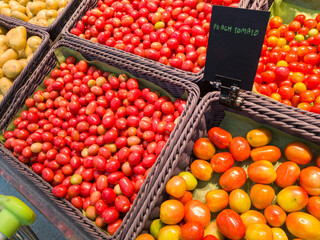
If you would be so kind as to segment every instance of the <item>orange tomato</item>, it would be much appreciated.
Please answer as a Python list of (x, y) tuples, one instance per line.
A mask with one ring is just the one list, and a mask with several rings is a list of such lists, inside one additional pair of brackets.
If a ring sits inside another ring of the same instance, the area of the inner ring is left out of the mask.
[(270, 162), (273, 163), (279, 160), (281, 156), (281, 151), (278, 147), (269, 145), (271, 146), (265, 146), (252, 149), (251, 153), (251, 157), (253, 161), (265, 160)]
[(310, 197), (307, 205), (307, 209), (309, 213), (320, 220), (320, 196), (312, 196), (314, 197)]
[(241, 137), (236, 137), (232, 139), (229, 145), (229, 148), (230, 152), (236, 161), (243, 161), (247, 160), (250, 156), (251, 150), (250, 146), (248, 142), (245, 138)]
[(285, 222), (286, 218), (286, 214), (284, 210), (280, 207), (276, 205), (272, 205), (265, 208), (264, 213), (264, 215), (267, 220), (268, 224), (274, 227), (281, 227)]
[(166, 186), (166, 190), (168, 194), (176, 198), (181, 198), (185, 194), (186, 190), (187, 187), (186, 182), (183, 177), (178, 176), (174, 176), (167, 182)]
[(286, 156), (288, 160), (296, 162), (298, 164), (307, 164), (311, 161), (313, 156), (311, 151), (309, 147), (306, 145), (300, 142), (292, 142), (287, 145), (285, 149), (285, 156)]
[(184, 204), (189, 201), (192, 200), (193, 197), (191, 192), (190, 191), (186, 191), (184, 195), (180, 198), (176, 199), (179, 201)]
[(223, 190), (228, 191), (232, 191), (232, 190), (240, 188), (245, 184), (246, 180), (246, 173), (243, 168), (239, 167), (232, 167), (222, 174), (222, 175), (219, 180), (219, 183)]
[(251, 224), (247, 227), (245, 237), (246, 240), (258, 240), (256, 239), (263, 240), (273, 240), (273, 234), (271, 229), (268, 225), (259, 223), (254, 223), (256, 224)]
[(167, 200), (161, 204), (160, 211), (160, 219), (163, 223), (168, 224), (176, 224), (180, 222), (184, 217), (185, 212), (184, 211), (184, 206), (180, 201), (176, 200)]
[(260, 161), (257, 161), (250, 164), (247, 171), (249, 177), (253, 182), (261, 184), (269, 184), (276, 180), (277, 175), (271, 162), (263, 160)]
[(271, 228), (273, 235), (273, 240), (288, 240), (288, 238), (286, 234), (283, 229), (279, 228)]
[(251, 201), (249, 196), (246, 192), (241, 189), (236, 189), (232, 191), (229, 196), (229, 205), (231, 209), (238, 213), (242, 213), (247, 211), (250, 209), (251, 205)]
[(221, 173), (225, 172), (225, 171), (233, 166), (234, 162), (233, 155), (228, 152), (222, 152), (214, 155), (211, 160), (211, 165), (214, 172)]
[(275, 191), (274, 190), (271, 186), (267, 185), (260, 184), (255, 184), (251, 189), (250, 191), (250, 195), (251, 201), (254, 207), (255, 207), (258, 209), (264, 209), (271, 204), (274, 199), (275, 195)]
[(306, 190), (309, 195), (315, 195), (313, 196), (320, 195), (320, 168), (314, 166), (310, 166), (302, 170), (300, 174), (299, 180), (300, 186)]
[(268, 129), (264, 128), (256, 128), (258, 129), (254, 129), (248, 132), (246, 138), (249, 143), (252, 147), (261, 147), (266, 145), (270, 143), (272, 139), (272, 135), (270, 131)]
[(203, 202), (196, 200), (191, 200), (186, 203), (184, 209), (185, 207), (185, 211), (184, 218), (185, 222), (190, 222), (195, 221), (201, 223), (203, 227), (207, 227), (210, 222), (211, 216), (209, 208)]
[(287, 212), (291, 212), (298, 211), (302, 209), (307, 205), (308, 201), (308, 195), (306, 191), (302, 188), (298, 186), (292, 186), (285, 188), (280, 191), (277, 196), (277, 202), (281, 208)]
[(298, 180), (300, 173), (300, 169), (298, 165), (294, 162), (292, 161), (288, 161), (286, 162), (285, 162), (280, 165), (279, 166), (276, 171), (277, 177), (275, 181), (278, 186), (282, 188), (284, 188), (292, 185)]
[(207, 181), (211, 179), (213, 170), (212, 169), (211, 164), (203, 160), (198, 159), (193, 162), (192, 163), (190, 167), (191, 171), (192, 174), (198, 179), (203, 181)]
[(154, 237), (152, 235), (148, 234), (144, 233), (146, 234), (142, 234), (137, 237), (136, 240), (154, 240)]
[(206, 138), (199, 138), (194, 144), (193, 148), (193, 152), (197, 158), (203, 159), (205, 160), (209, 160), (212, 158), (216, 151), (214, 146), (210, 140)]
[(257, 223), (261, 223), (265, 224), (267, 223), (266, 219), (263, 214), (255, 210), (249, 210), (246, 212), (241, 214), (241, 218), (243, 221), (246, 227), (247, 227), (251, 224)]
[(288, 231), (296, 237), (304, 239), (316, 240), (320, 240), (320, 222), (318, 219), (311, 215), (303, 212), (293, 212), (288, 215), (286, 220), (286, 224)]
[(281, 17), (276, 16), (272, 18), (271, 18), (269, 22), (270, 27), (273, 29), (279, 29), (277, 28), (281, 27), (282, 23), (282, 21)]
[(227, 131), (219, 127), (212, 127), (208, 132), (208, 137), (213, 144), (217, 147), (221, 149), (225, 149), (228, 148), (229, 144), (232, 139), (232, 135)]
[(205, 197), (206, 200), (206, 204), (211, 212), (218, 212), (222, 210), (228, 206), (229, 201), (229, 197), (227, 192), (223, 190), (219, 189), (215, 190), (208, 191)]
[(218, 214), (217, 219), (216, 218), (217, 225), (222, 234), (228, 238), (236, 240), (239, 239), (239, 240), (243, 238), (245, 234), (246, 228), (240, 216), (235, 211), (228, 209), (224, 210)]

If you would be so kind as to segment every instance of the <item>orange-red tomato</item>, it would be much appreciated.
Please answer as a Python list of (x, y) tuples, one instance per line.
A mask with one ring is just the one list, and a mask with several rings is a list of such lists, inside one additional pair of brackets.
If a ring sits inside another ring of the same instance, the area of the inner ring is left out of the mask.
[(189, 201), (192, 200), (193, 197), (191, 192), (190, 191), (186, 191), (185, 193), (181, 198), (177, 198), (177, 200), (184, 204)]
[(286, 220), (286, 224), (288, 231), (296, 237), (303, 239), (318, 240), (320, 240), (320, 222), (318, 219), (311, 215), (303, 212), (293, 212), (288, 215)]
[(320, 156), (318, 156), (316, 160), (316, 164), (319, 168), (320, 166)]
[(274, 190), (271, 186), (267, 185), (260, 184), (255, 184), (251, 189), (250, 191), (250, 195), (251, 201), (254, 207), (255, 207), (258, 209), (264, 209), (271, 204), (274, 199), (275, 195), (275, 191)]
[(168, 194), (176, 198), (181, 198), (185, 194), (186, 190), (187, 187), (186, 182), (183, 177), (178, 176), (174, 176), (167, 182), (166, 186), (166, 190)]
[(216, 218), (217, 225), (222, 234), (228, 238), (237, 240), (238, 238), (239, 240), (243, 238), (245, 234), (246, 228), (239, 214), (238, 215), (235, 211), (228, 209), (224, 210), (218, 214), (217, 219)]
[(146, 234), (142, 234), (137, 237), (136, 240), (154, 240), (154, 237), (152, 235), (148, 234), (144, 233)]
[(218, 212), (224, 209), (228, 206), (229, 201), (229, 197), (227, 192), (223, 190), (219, 189), (215, 190), (208, 191), (205, 197), (206, 201), (206, 205), (207, 205), (211, 212)]
[(281, 17), (276, 16), (272, 18), (271, 18), (269, 22), (269, 24), (272, 29), (276, 29), (280, 27), (282, 24), (283, 23)]
[(230, 152), (236, 161), (243, 161), (247, 160), (250, 156), (251, 150), (250, 146), (248, 142), (245, 138), (241, 137), (236, 137), (232, 139), (229, 145), (229, 148)]
[(216, 151), (214, 146), (210, 140), (206, 138), (199, 138), (194, 144), (193, 148), (193, 152), (197, 158), (203, 159), (205, 160), (209, 160), (212, 158)]
[(188, 222), (181, 227), (181, 240), (202, 240), (204, 236), (204, 229), (202, 225), (198, 222)]
[(249, 143), (252, 147), (261, 147), (266, 145), (269, 144), (272, 139), (272, 135), (270, 131), (268, 129), (262, 128), (256, 128), (258, 129), (254, 129), (248, 132), (246, 138)]
[(268, 224), (274, 227), (281, 227), (285, 222), (286, 218), (286, 214), (284, 210), (280, 207), (276, 205), (272, 205), (265, 208), (264, 213), (264, 215), (267, 220)]
[(298, 180), (300, 173), (300, 169), (298, 165), (294, 162), (292, 161), (288, 161), (286, 162), (285, 162), (280, 165), (279, 166), (276, 171), (277, 177), (275, 181), (278, 186), (282, 188), (284, 188), (292, 185)]
[(320, 196), (312, 196), (314, 197), (310, 197), (307, 205), (307, 209), (309, 213), (320, 220)]
[(306, 190), (309, 195), (314, 195), (312, 196), (320, 195), (320, 168), (314, 166), (310, 166), (302, 170), (300, 174), (299, 180), (300, 186)]
[(267, 146), (265, 146), (252, 149), (251, 153), (251, 157), (253, 161), (265, 160), (270, 162), (273, 163), (279, 160), (281, 156), (281, 151), (278, 147), (269, 145)]
[(239, 167), (232, 167), (222, 174), (222, 175), (219, 180), (219, 183), (223, 190), (227, 191), (231, 191), (235, 189), (241, 188), (245, 183), (247, 178), (246, 173), (243, 168)]
[(190, 222), (195, 221), (201, 223), (203, 227), (207, 227), (210, 222), (211, 216), (209, 208), (203, 202), (196, 200), (191, 200), (185, 204), (185, 214), (184, 218), (185, 222)]
[(185, 212), (184, 206), (180, 201), (176, 200), (167, 200), (161, 204), (160, 211), (160, 218), (163, 223), (168, 224), (176, 224), (178, 223), (184, 218)]
[(313, 156), (311, 151), (309, 147), (306, 145), (300, 142), (292, 142), (287, 145), (285, 149), (285, 156), (286, 156), (288, 160), (296, 162), (298, 164), (307, 164), (311, 161)]
[(287, 212), (292, 212), (301, 210), (303, 208), (307, 205), (308, 201), (308, 195), (306, 191), (302, 188), (298, 186), (292, 186), (285, 188), (280, 191), (277, 196), (277, 202), (281, 208)]
[(211, 160), (211, 165), (214, 172), (221, 173), (225, 172), (225, 171), (233, 166), (234, 162), (233, 155), (228, 152), (222, 152), (214, 155)]
[(203, 181), (207, 181), (211, 179), (213, 170), (212, 169), (211, 164), (206, 161), (198, 159), (193, 162), (192, 163), (190, 167), (191, 171), (191, 172), (196, 178)]
[(267, 223), (266, 219), (263, 214), (255, 210), (249, 210), (246, 212), (241, 214), (241, 218), (243, 221), (246, 227), (247, 227), (251, 224), (257, 223), (261, 223), (265, 224)]
[(219, 127), (212, 127), (208, 132), (208, 137), (213, 144), (217, 147), (221, 149), (225, 149), (228, 148), (229, 144), (232, 139), (232, 135), (227, 131)]
[(256, 161), (249, 165), (248, 170), (248, 175), (251, 180), (256, 183), (263, 184), (269, 184), (276, 180), (277, 175), (271, 162), (263, 160), (259, 161)]
[(273, 240), (273, 234), (271, 229), (268, 225), (259, 223), (254, 223), (256, 224), (251, 224), (247, 227), (245, 237), (246, 240), (258, 240), (256, 239), (263, 240)]

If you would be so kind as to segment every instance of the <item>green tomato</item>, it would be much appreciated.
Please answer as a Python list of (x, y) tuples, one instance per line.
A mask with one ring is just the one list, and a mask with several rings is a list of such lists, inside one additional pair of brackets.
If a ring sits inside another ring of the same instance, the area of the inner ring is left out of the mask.
[(315, 28), (311, 29), (310, 30), (308, 33), (309, 36), (315, 36), (320, 32)]
[(180, 176), (185, 179), (185, 180), (187, 184), (187, 190), (190, 191), (194, 190), (197, 186), (198, 182), (194, 175), (192, 173), (188, 172), (182, 172), (178, 175)]
[(71, 178), (70, 180), (72, 185), (80, 185), (82, 181), (82, 176), (78, 174), (74, 174)]
[(165, 23), (161, 21), (160, 21), (156, 23), (155, 26), (155, 30), (162, 29), (160, 28), (165, 28)]
[(158, 238), (159, 231), (165, 226), (166, 226), (160, 219), (156, 219), (154, 220), (153, 220), (150, 226), (150, 232), (152, 236), (156, 239)]
[(304, 36), (302, 34), (297, 34), (295, 37), (295, 41), (296, 39), (299, 43), (300, 42), (304, 40)]

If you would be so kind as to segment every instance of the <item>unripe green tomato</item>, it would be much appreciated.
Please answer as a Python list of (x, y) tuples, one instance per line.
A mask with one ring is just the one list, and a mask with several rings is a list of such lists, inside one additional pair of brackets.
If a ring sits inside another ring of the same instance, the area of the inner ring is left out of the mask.
[(158, 238), (159, 231), (165, 226), (166, 226), (160, 219), (156, 219), (154, 220), (153, 220), (150, 226), (150, 232), (152, 236), (156, 239)]
[(82, 176), (79, 174), (74, 174), (71, 178), (70, 180), (72, 185), (80, 185), (82, 181)]
[(182, 172), (178, 175), (181, 176), (186, 182), (187, 186), (187, 190), (190, 191), (194, 190), (197, 186), (198, 182), (197, 180), (192, 173), (188, 172)]

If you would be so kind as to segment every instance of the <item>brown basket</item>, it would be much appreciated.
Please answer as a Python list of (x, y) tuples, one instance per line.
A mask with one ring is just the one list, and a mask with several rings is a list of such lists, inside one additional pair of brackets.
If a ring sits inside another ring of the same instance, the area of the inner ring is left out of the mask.
[(152, 219), (159, 218), (160, 204), (168, 198), (165, 188), (166, 184), (171, 177), (178, 174), (183, 171), (188, 170), (193, 160), (192, 153), (194, 142), (201, 137), (207, 137), (207, 133), (209, 129), (215, 126), (219, 126), (225, 115), (225, 110), (230, 111), (248, 117), (257, 122), (269, 125), (282, 130), (292, 135), (306, 139), (315, 143), (320, 144), (320, 119), (314, 119), (292, 111), (284, 105), (269, 102), (250, 92), (240, 93), (244, 100), (244, 105), (241, 111), (234, 110), (219, 104), (219, 95), (216, 91), (206, 95), (195, 110), (180, 139), (177, 143), (166, 163), (157, 174), (159, 177), (155, 183), (136, 218), (135, 222), (130, 227), (126, 229), (128, 233), (125, 239), (129, 240), (134, 239), (144, 230), (149, 229)]
[(85, 227), (85, 231), (93, 238), (114, 239), (121, 239), (122, 234), (126, 234), (123, 230), (126, 225), (131, 225), (144, 200), (147, 196), (148, 191), (152, 186), (149, 182), (154, 182), (156, 179), (155, 171), (161, 163), (166, 161), (185, 126), (190, 118), (199, 98), (199, 89), (195, 84), (176, 77), (169, 78), (166, 74), (130, 61), (86, 47), (78, 43), (72, 43), (63, 40), (54, 45), (28, 82), (16, 95), (14, 102), (9, 108), (4, 119), (0, 124), (0, 130), (4, 130), (8, 124), (13, 118), (17, 112), (24, 104), (26, 98), (32, 94), (35, 90), (43, 81), (48, 74), (56, 67), (57, 61), (53, 51), (57, 48), (62, 46), (67, 47), (79, 52), (88, 60), (97, 60), (108, 63), (114, 67), (128, 71), (136, 77), (144, 78), (158, 85), (166, 90), (176, 97), (181, 97), (186, 91), (188, 94), (187, 105), (181, 116), (177, 126), (172, 133), (164, 149), (158, 157), (156, 162), (152, 168), (146, 180), (142, 186), (130, 210), (124, 219), (122, 225), (112, 237), (107, 235), (88, 219), (84, 217), (80, 211), (75, 208), (66, 200), (53, 197), (52, 192), (52, 187), (37, 175), (24, 164), (20, 163), (10, 152), (5, 149), (3, 145), (0, 145), (0, 150), (2, 157), (12, 165), (21, 174), (25, 175), (30, 182), (36, 182), (35, 186), (40, 189), (42, 193), (51, 199), (51, 204), (62, 206), (62, 207), (69, 219), (65, 224), (68, 225), (68, 221), (74, 221)]
[[(200, 72), (196, 73), (189, 72), (169, 66), (160, 63), (146, 58), (135, 55), (135, 54), (97, 43), (84, 39), (70, 33), (71, 30), (81, 18), (85, 15), (87, 11), (95, 7), (96, 7), (98, 0), (84, 0), (80, 5), (68, 22), (64, 28), (62, 32), (62, 37), (71, 41), (76, 41), (89, 46), (100, 51), (109, 52), (123, 58), (131, 60), (151, 68), (157, 69), (171, 75), (179, 77), (194, 82), (198, 82), (202, 80), (204, 72), (204, 67)], [(241, 0), (238, 7), (250, 9), (269, 10), (265, 4), (260, 4), (260, 2), (265, 2), (258, 0)], [(257, 2), (257, 4), (254, 3)]]
[(11, 22), (15, 21), (16, 22), (20, 25), (24, 25), (31, 26), (35, 29), (37, 29), (43, 31), (48, 32), (52, 41), (56, 39), (59, 35), (61, 32), (63, 28), (74, 12), (81, 2), (83, 0), (70, 0), (67, 5), (63, 10), (52, 23), (47, 27), (40, 26), (33, 24), (28, 23), (19, 19), (14, 18), (1, 15), (1, 17), (3, 16), (9, 18)]
[(41, 30), (36, 29), (35, 27), (25, 23), (25, 22), (20, 23), (15, 19), (0, 15), (0, 25), (6, 27), (7, 29), (11, 29), (20, 26), (24, 26), (27, 30), (28, 37), (33, 36), (38, 36), (42, 38), (42, 41), (38, 48), (35, 52), (32, 58), (14, 81), (12, 85), (0, 103), (0, 119), (4, 113), (7, 108), (11, 103), (16, 93), (26, 82), (33, 73), (36, 68), (39, 64), (49, 49), (49, 34)]

